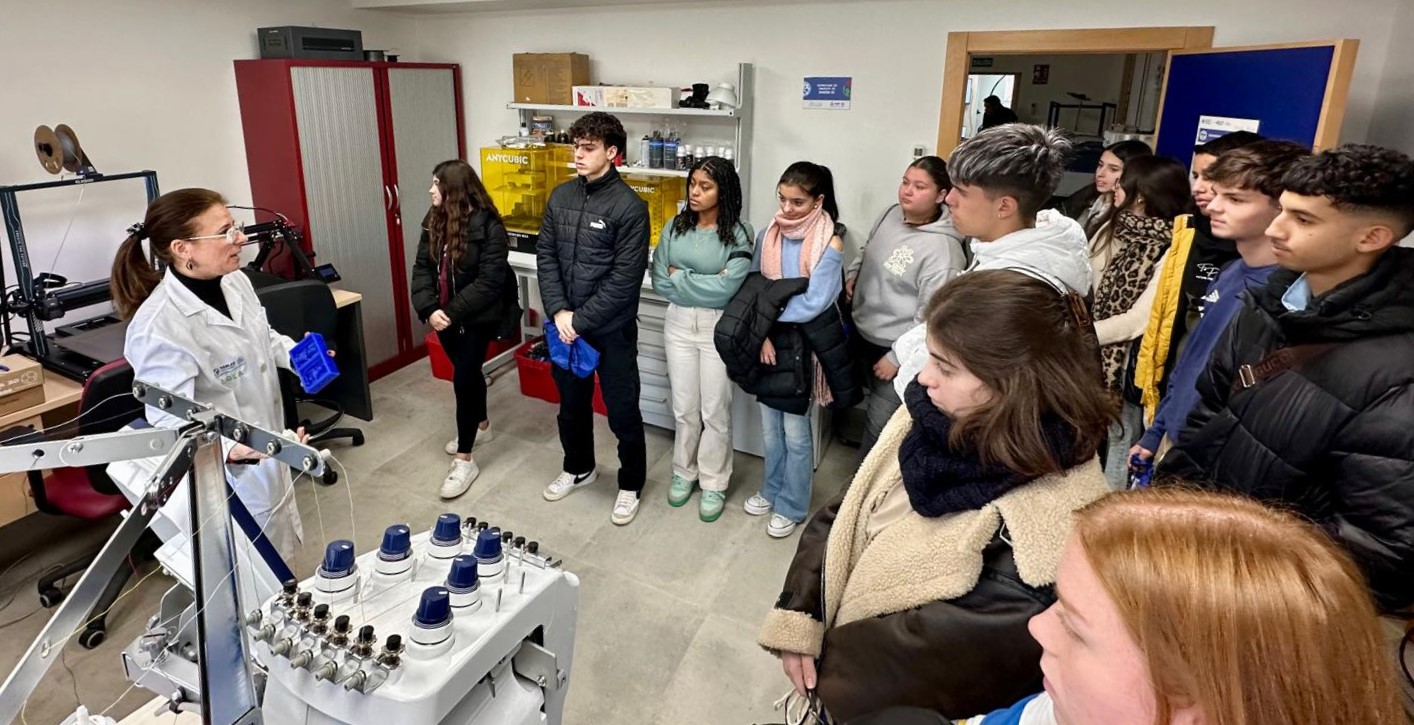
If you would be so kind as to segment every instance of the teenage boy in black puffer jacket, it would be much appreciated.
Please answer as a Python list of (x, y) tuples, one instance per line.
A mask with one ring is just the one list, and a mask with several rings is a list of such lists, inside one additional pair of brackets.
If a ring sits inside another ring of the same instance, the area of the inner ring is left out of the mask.
[(1283, 176), (1280, 214), (1268, 229), (1281, 269), (1273, 273), (1265, 290), (1254, 292), (1228, 329), (1198, 383), (1200, 398), (1175, 449), (1161, 463), (1159, 471), (1288, 505), (1318, 523), (1350, 552), (1367, 576), (1379, 605), (1388, 613), (1414, 605), (1414, 250), (1394, 246), (1414, 228), (1414, 161), (1399, 152), (1372, 146), (1350, 145), (1299, 160)]
[[(622, 180), (612, 163), (626, 144), (626, 133), (617, 117), (597, 111), (583, 116), (569, 128), (575, 147), (576, 178), (555, 188), (548, 201), (537, 245), (538, 283), (546, 317), (552, 320), (561, 340), (570, 343), (582, 336), (600, 355), (597, 371), (611, 429), (618, 439), (619, 491), (611, 517), (614, 524), (627, 525), (636, 515), (646, 472), (645, 435), (639, 405), (640, 380), (637, 365), (637, 308), (648, 260), (649, 220), (646, 203)], [(557, 424), (564, 454), (563, 471), (544, 491), (544, 498), (554, 502), (596, 479), (592, 404), (595, 376), (580, 378), (555, 366), (551, 370), (562, 401)]]

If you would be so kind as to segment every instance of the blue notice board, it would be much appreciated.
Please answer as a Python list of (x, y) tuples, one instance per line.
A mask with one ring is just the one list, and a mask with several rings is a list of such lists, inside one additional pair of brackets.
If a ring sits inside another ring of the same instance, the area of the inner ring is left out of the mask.
[(809, 109), (849, 110), (851, 106), (852, 82), (852, 77), (805, 77), (803, 88), (803, 107)]
[(1155, 153), (1190, 162), (1201, 115), (1260, 120), (1260, 134), (1269, 138), (1289, 140), (1311, 145), (1315, 142), (1335, 53), (1334, 44), (1291, 48), (1240, 50), (1227, 52), (1177, 53), (1172, 55)]

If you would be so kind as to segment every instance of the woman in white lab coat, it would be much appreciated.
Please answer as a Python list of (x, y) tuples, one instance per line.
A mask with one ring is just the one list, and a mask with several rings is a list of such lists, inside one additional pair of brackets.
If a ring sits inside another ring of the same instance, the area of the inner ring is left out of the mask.
[[(217, 410), (273, 432), (285, 429), (276, 367), (290, 368), (290, 351), (295, 341), (274, 332), (247, 276), (239, 273), (240, 251), (245, 238), (241, 225), (234, 222), (221, 194), (206, 189), (182, 189), (162, 195), (148, 206), (144, 222), (131, 228), (114, 261), (110, 285), (117, 313), (129, 321), (124, 351), (137, 379), (211, 406)], [(290, 468), (247, 447), (223, 439), (229, 483), (277, 551), (287, 560), (298, 550), (303, 534), (293, 495)], [(176, 427), (181, 420), (148, 406), (147, 418), (155, 425)], [(150, 255), (144, 253), (142, 240), (148, 240)]]

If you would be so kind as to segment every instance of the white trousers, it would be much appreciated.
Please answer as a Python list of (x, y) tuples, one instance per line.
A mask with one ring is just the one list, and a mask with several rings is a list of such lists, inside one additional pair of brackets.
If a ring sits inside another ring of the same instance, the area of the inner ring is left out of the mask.
[(722, 310), (669, 305), (665, 318), (664, 335), (676, 430), (673, 459), (673, 473), (686, 479), (699, 481), (703, 490), (725, 492), (732, 472), (733, 458), (731, 423), (732, 384), (727, 375), (726, 367), (715, 347), (713, 337), (715, 325), (722, 315)]

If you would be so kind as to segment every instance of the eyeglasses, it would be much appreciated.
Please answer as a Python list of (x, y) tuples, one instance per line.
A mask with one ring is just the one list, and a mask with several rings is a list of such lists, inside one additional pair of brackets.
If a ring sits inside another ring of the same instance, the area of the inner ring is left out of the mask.
[(239, 237), (244, 234), (244, 222), (237, 222), (221, 234), (192, 237), (185, 239), (188, 241), (195, 241), (209, 239), (224, 239), (228, 244), (232, 245), (237, 244)]

